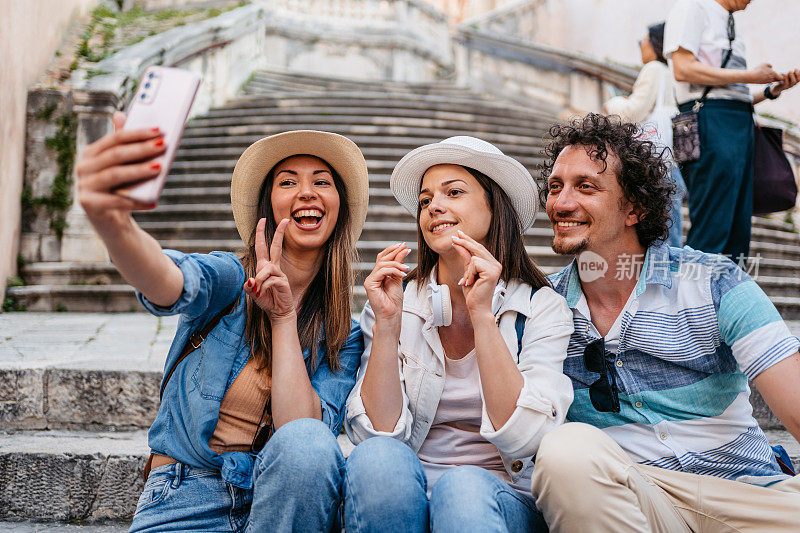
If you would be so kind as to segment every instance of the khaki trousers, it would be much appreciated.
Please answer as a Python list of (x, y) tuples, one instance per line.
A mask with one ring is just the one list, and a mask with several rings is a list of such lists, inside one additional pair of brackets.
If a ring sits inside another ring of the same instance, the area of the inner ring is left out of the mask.
[(635, 464), (619, 445), (599, 429), (583, 423), (568, 423), (552, 431), (544, 438), (538, 451), (532, 481), (532, 493), (552, 532), (656, 532), (660, 533), (689, 532), (800, 532), (800, 476), (764, 487), (703, 475), (699, 475)]

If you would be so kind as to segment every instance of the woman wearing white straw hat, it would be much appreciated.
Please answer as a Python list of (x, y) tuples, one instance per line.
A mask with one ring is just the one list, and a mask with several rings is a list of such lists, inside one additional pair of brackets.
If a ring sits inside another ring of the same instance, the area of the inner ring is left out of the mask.
[(354, 382), (363, 343), (359, 326), (350, 319), (351, 267), (355, 244), (364, 222), (368, 199), (367, 168), (362, 154), (353, 142), (337, 134), (312, 131), (292, 131), (261, 139), (246, 149), (234, 169), (231, 192), (234, 219), (246, 247), (240, 257), (231, 253), (189, 254), (164, 249), (132, 220), (130, 210), (147, 208), (113, 193), (115, 188), (158, 174), (154, 159), (166, 148), (157, 130), (121, 131), (124, 115), (114, 117), (116, 131), (87, 147), (78, 168), (81, 205), (104, 242), (115, 265), (149, 312), (158, 315), (181, 314), (181, 319), (166, 361), (160, 409), (148, 435), (152, 453), (145, 469), (146, 481), (130, 531), (328, 531), (336, 522), (344, 460), (336, 440), (346, 397)]
[(400, 160), (391, 177), (391, 188), (398, 201), (417, 217), (419, 259), (417, 268), (408, 273), (403, 262), (410, 250), (401, 242), (380, 252), (374, 269), (364, 283), (369, 301), (360, 321), (366, 342), (359, 377), (346, 405), (345, 429), (357, 446), (348, 459), (344, 487), (344, 514), (347, 531), (546, 531), (546, 526), (530, 493), (532, 459), (544, 434), (563, 421), (572, 399), (571, 381), (561, 372), (574, 321), (565, 301), (554, 292), (526, 252), (521, 233), (535, 221), (537, 185), (524, 167), (489, 143), (473, 137), (459, 136), (415, 149)]

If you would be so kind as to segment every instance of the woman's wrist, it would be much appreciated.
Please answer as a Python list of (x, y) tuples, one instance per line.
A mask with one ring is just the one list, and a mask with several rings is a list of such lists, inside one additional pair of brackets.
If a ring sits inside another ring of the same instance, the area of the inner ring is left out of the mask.
[(492, 313), (490, 307), (477, 310), (469, 310), (470, 318), (474, 330), (477, 330), (481, 326), (493, 326), (497, 323), (495, 317)]
[(297, 327), (297, 315), (295, 311), (290, 311), (289, 313), (281, 315), (269, 315), (270, 324), (273, 329), (283, 327), (290, 327), (295, 331)]
[(399, 339), (401, 328), (401, 320), (399, 319), (377, 319), (372, 328), (373, 339), (380, 337), (380, 338), (384, 338), (388, 336), (391, 338), (395, 338)]

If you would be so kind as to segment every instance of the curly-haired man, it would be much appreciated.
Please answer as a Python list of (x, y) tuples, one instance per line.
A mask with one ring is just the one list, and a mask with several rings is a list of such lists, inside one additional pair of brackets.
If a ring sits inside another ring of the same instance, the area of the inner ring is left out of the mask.
[(800, 367), (799, 340), (791, 335), (771, 302), (750, 277), (726, 257), (667, 246), (670, 187), (663, 162), (651, 143), (637, 139), (637, 127), (596, 114), (570, 124), (553, 127), (543, 174), (543, 197), (554, 231), (553, 249), (558, 253), (576, 255), (575, 260), (551, 280), (573, 310), (574, 328), (563, 370), (572, 379), (575, 397), (564, 425), (545, 435), (537, 454), (531, 490), (552, 531), (797, 531), (800, 505), (800, 478), (786, 476), (751, 411), (747, 379), (752, 379), (776, 415), (796, 439), (800, 439)]

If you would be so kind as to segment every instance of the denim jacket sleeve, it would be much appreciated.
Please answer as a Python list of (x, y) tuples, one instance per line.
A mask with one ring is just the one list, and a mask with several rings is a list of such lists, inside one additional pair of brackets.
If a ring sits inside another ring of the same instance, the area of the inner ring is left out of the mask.
[(192, 319), (205, 315), (212, 318), (240, 295), (245, 280), (244, 269), (236, 255), (228, 252), (213, 252), (209, 254), (188, 254), (174, 250), (167, 249), (163, 251), (181, 270), (184, 280), (184, 286), (180, 297), (174, 304), (168, 307), (159, 306), (149, 301), (138, 290), (136, 294), (139, 301), (149, 312), (157, 316), (180, 314)]
[[(573, 399), (573, 388), (570, 380), (563, 372), (563, 362), (566, 357), (569, 340), (574, 328), (572, 314), (564, 299), (547, 286), (538, 290), (530, 301), (530, 313), (526, 319), (518, 368), (522, 372), (523, 384), (515, 410), (503, 426), (495, 430), (489, 418), (484, 405), (480, 432), (483, 437), (497, 446), (502, 453), (513, 459), (527, 457), (535, 454), (544, 435), (563, 422)], [(502, 320), (501, 329), (512, 329), (516, 316), (507, 316)], [(503, 338), (513, 338), (509, 330)]]
[(322, 360), (311, 378), (311, 383), (321, 400), (322, 416), (322, 422), (326, 424), (336, 436), (339, 433), (344, 415), (345, 402), (356, 381), (356, 377), (363, 348), (363, 339), (361, 329), (358, 323), (353, 320), (351, 324), (351, 330), (347, 340), (340, 350), (339, 357), (341, 368), (337, 373), (330, 368), (326, 357)]
[(364, 339), (364, 349), (361, 358), (357, 381), (347, 401), (345, 424), (345, 430), (352, 443), (357, 444), (371, 437), (378, 436), (386, 436), (400, 440), (407, 443), (411, 437), (411, 432), (413, 424), (413, 417), (409, 408), (409, 400), (405, 390), (405, 386), (400, 358), (398, 353), (398, 362), (402, 389), (403, 405), (401, 414), (392, 432), (385, 432), (376, 430), (366, 412), (361, 395), (361, 389), (364, 377), (369, 360), (372, 341), (372, 328), (375, 323), (375, 316), (368, 302), (361, 313), (360, 323)]

